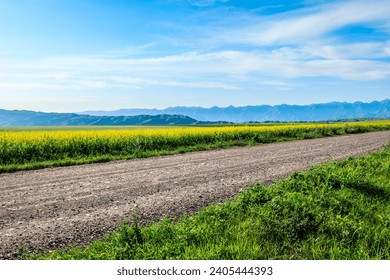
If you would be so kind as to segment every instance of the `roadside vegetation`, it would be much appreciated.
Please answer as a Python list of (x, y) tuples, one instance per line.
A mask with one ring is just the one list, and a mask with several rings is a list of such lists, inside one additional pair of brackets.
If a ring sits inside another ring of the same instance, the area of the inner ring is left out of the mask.
[(142, 226), (135, 220), (132, 225), (122, 225), (119, 230), (92, 244), (85, 248), (72, 248), (62, 251), (56, 251), (46, 255), (26, 255), (22, 258), (36, 259), (216, 259), (390, 259), (390, 145), (386, 149), (369, 155), (321, 165), (312, 168), (305, 172), (295, 172), (288, 178), (266, 187), (259, 184), (254, 185), (240, 193), (235, 200), (207, 207), (195, 216), (183, 217), (178, 220), (166, 219), (160, 222)]
[(194, 127), (155, 127), (142, 129), (131, 127), (127, 130), (123, 127), (106, 129), (99, 128), (95, 130), (85, 129), (75, 129), (51, 130), (47, 129), (32, 131), (30, 127), (26, 131), (18, 130), (0, 131), (0, 172), (10, 172), (20, 170), (35, 169), (53, 166), (62, 166), (114, 160), (136, 158), (229, 147), (294, 140), (367, 132), (390, 129), (390, 119), (381, 121), (323, 124), (319, 123), (289, 124), (242, 125)]

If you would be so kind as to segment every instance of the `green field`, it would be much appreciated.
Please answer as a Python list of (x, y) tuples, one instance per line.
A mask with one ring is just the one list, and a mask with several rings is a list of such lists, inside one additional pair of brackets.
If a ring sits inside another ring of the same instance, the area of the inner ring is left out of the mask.
[(56, 251), (44, 256), (34, 255), (22, 256), (28, 259), (206, 259), (361, 259), (390, 259), (390, 145), (382, 151), (357, 158), (351, 158), (335, 163), (325, 164), (312, 168), (308, 171), (294, 173), (288, 178), (267, 187), (257, 184), (239, 194), (235, 200), (211, 206), (192, 217), (184, 217), (179, 220), (167, 220), (141, 227), (136, 221), (131, 225), (122, 225), (119, 230), (85, 248), (74, 248), (63, 251)]

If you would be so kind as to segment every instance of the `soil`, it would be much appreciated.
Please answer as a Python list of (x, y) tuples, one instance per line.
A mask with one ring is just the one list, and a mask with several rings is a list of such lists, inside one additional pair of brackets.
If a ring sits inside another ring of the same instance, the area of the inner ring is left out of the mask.
[(121, 222), (131, 222), (132, 217), (138, 216), (143, 223), (162, 219), (167, 216), (178, 217), (184, 214), (193, 214), (210, 204), (233, 198), (244, 188), (255, 182), (270, 183), (280, 178), (285, 178), (294, 171), (303, 170), (313, 165), (331, 160), (339, 160), (349, 156), (356, 156), (379, 150), (390, 142), (390, 131), (378, 132), (271, 144), (182, 154), (131, 160), (29, 171), (24, 171), (7, 174), (0, 174), (0, 259), (17, 259), (21, 252), (47, 252), (73, 244), (83, 246), (116, 229)]

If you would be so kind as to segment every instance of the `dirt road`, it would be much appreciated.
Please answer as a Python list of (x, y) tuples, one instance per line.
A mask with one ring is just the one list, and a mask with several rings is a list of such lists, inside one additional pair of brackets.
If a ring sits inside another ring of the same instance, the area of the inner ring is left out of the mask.
[(246, 147), (123, 161), (30, 171), (26, 171), (8, 174), (0, 174), (0, 259), (17, 258), (21, 243), (26, 251), (36, 250), (46, 251), (72, 244), (84, 245), (116, 228), (119, 222), (130, 220), (136, 208), (143, 221), (157, 220), (166, 215), (175, 216), (185, 213), (193, 213), (213, 202), (225, 200), (234, 196), (244, 187), (256, 181), (267, 183), (281, 177), (285, 177), (293, 171), (305, 169), (309, 166), (332, 159), (338, 160), (348, 156), (355, 156), (381, 149), (390, 141), (390, 131), (263, 145), (252, 147)]

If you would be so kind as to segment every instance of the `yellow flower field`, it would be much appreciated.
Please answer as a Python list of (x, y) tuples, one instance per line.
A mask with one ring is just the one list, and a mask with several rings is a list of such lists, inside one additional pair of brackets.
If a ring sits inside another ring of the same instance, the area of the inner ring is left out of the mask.
[(119, 129), (110, 128), (82, 129), (69, 130), (69, 128), (56, 130), (37, 129), (36, 131), (0, 131), (0, 166), (5, 170), (9, 170), (29, 168), (37, 168), (41, 166), (64, 165), (87, 162), (94, 162), (122, 158), (130, 158), (214, 148), (291, 140), (311, 138), (390, 129), (390, 120), (348, 123), (308, 123), (249, 125), (212, 126), (198, 127), (185, 127), (131, 128), (127, 129), (123, 127)]

